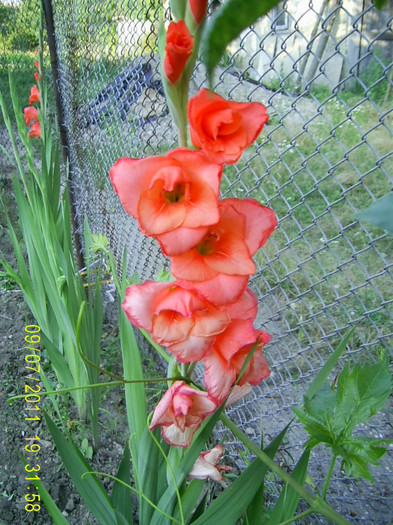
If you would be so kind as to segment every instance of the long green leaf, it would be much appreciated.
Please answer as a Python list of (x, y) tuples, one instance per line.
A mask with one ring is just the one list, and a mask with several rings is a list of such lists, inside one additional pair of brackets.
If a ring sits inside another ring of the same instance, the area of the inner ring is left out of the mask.
[[(117, 274), (117, 267), (112, 253), (109, 253), (109, 261), (114, 279), (119, 295), (119, 327), (124, 376), (124, 380), (143, 380), (144, 378), (142, 367), (142, 357), (138, 346), (133, 328), (130, 322), (121, 308), (121, 301), (125, 294), (126, 286), (126, 254), (124, 250), (122, 265), (122, 280), (120, 284)], [(143, 434), (147, 425), (147, 409), (144, 383), (140, 383), (129, 383), (125, 384), (125, 396), (127, 412), (127, 417), (130, 435), (135, 437), (132, 442), (134, 457), (138, 457), (138, 448)]]
[[(67, 521), (58, 507), (46, 489), (43, 483), (39, 480), (34, 480), (34, 485), (36, 486), (42, 500), (45, 506), (55, 525), (69, 525), (68, 521)], [(26, 467), (27, 463), (22, 459)]]
[(344, 338), (337, 347), (332, 354), (331, 354), (322, 368), (309, 386), (305, 396), (310, 399), (320, 390), (323, 384), (326, 380), (334, 367), (345, 350), (348, 343), (356, 327), (352, 327), (346, 334)]
[[(190, 516), (196, 507), (200, 497), (203, 489), (205, 486), (205, 481), (193, 479), (185, 488), (181, 496), (181, 500), (183, 513), (186, 518)], [(174, 511), (173, 515), (175, 519), (180, 520), (181, 515), (179, 507), (179, 504), (177, 504)]]
[(357, 213), (355, 217), (362, 222), (369, 222), (380, 228), (385, 230), (391, 236), (393, 236), (393, 192), (390, 192), (383, 197), (378, 199), (369, 207)]
[[(132, 502), (131, 493), (129, 489), (120, 483), (115, 482), (112, 490), (111, 499), (117, 518), (124, 521), (128, 525), (133, 525)], [(128, 485), (130, 484), (130, 453), (127, 440), (124, 450), (121, 462), (120, 463), (116, 477)], [(123, 518), (119, 518), (119, 516), (123, 516)]]
[[(264, 517), (263, 515), (264, 499), (264, 495), (265, 481), (264, 479), (247, 508), (246, 513), (245, 519), (244, 521), (245, 525), (263, 525), (263, 521)], [(263, 449), (263, 432), (261, 432), (261, 443), (260, 448)]]
[[(269, 525), (278, 525), (282, 522), (291, 519), (295, 514), (300, 498), (299, 493), (292, 488), (285, 484), (276, 503), (269, 520)], [(308, 466), (311, 449), (307, 448), (303, 453), (293, 471), (291, 475), (299, 484), (303, 486), (305, 482)]]
[(208, 76), (211, 78), (214, 69), (223, 55), (228, 44), (239, 35), (242, 31), (250, 26), (259, 18), (267, 13), (272, 8), (279, 3), (280, 0), (226, 0), (215, 12), (210, 19), (207, 24), (203, 38), (202, 56), (207, 69)]
[[(139, 444), (139, 453), (137, 460), (138, 477), (136, 481), (139, 484), (138, 489), (143, 492), (150, 501), (156, 502), (159, 498), (157, 496), (159, 488), (157, 482), (161, 479), (160, 472), (163, 463), (163, 459), (158, 448), (151, 435), (149, 430), (146, 425), (145, 431)], [(140, 523), (149, 523), (154, 512), (154, 508), (141, 498), (139, 502)], [(154, 431), (155, 438), (159, 439), (159, 428)]]
[(88, 464), (72, 441), (64, 437), (55, 424), (47, 414), (44, 414), (45, 420), (57, 450), (65, 467), (81, 497), (86, 505), (99, 522), (106, 525), (117, 525), (117, 521), (115, 513), (111, 503), (105, 491), (93, 473), (82, 480), (82, 475), (89, 472), (92, 472)]
[[(221, 415), (223, 409), (221, 406), (202, 426), (198, 432), (194, 437), (192, 444), (185, 454), (183, 459), (175, 471), (175, 476), (177, 487), (181, 487), (191, 469), (203, 448), (206, 442), (210, 437), (216, 423)], [(169, 514), (172, 514), (177, 498), (177, 491), (172, 482), (159, 500), (158, 506), (161, 510)], [(167, 525), (168, 521), (166, 521), (162, 514), (155, 512), (149, 525)]]

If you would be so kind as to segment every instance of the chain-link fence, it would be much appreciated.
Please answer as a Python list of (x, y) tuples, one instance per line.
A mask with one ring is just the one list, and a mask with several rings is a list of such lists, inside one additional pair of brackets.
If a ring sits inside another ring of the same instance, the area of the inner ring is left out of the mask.
[[(348, 356), (362, 362), (376, 359), (383, 348), (392, 354), (393, 315), (392, 240), (381, 230), (357, 221), (354, 214), (392, 190), (392, 104), (393, 2), (379, 12), (369, 0), (319, 0), (307, 2), (286, 2), (244, 33), (228, 49), (215, 74), (215, 91), (227, 98), (242, 101), (264, 102), (271, 117), (257, 142), (247, 150), (236, 165), (225, 167), (221, 196), (252, 197), (274, 209), (279, 219), (277, 230), (255, 259), (258, 269), (250, 284), (259, 299), (258, 326), (273, 334), (273, 341), (265, 350), (273, 374), (230, 414), (250, 437), (259, 439), (261, 420), (267, 442), (292, 418), (292, 404), (300, 402), (307, 385), (350, 327), (355, 326)], [(109, 181), (108, 170), (120, 156), (139, 157), (165, 153), (176, 145), (176, 135), (167, 110), (160, 81), (157, 42), (159, 22), (170, 16), (161, 0), (121, 1), (52, 0), (62, 109), (79, 223), (86, 213), (92, 231), (105, 233), (117, 257), (127, 248), (129, 274), (138, 273), (141, 279), (153, 278), (167, 263), (154, 240), (143, 237), (134, 220), (123, 211)], [(329, 501), (352, 522), (386, 524), (393, 519), (392, 456), (389, 450), (379, 468), (373, 470), (376, 484), (345, 478), (337, 466), (331, 488)], [(306, 437), (295, 424), (280, 459), (291, 468), (299, 456)], [(365, 435), (393, 438), (392, 417), (388, 410), (361, 430)], [(321, 488), (330, 463), (322, 448), (315, 450), (311, 469), (316, 485)], [(198, 63), (191, 84), (191, 95), (206, 83), (204, 68)], [(245, 460), (238, 442), (219, 432), (241, 459)], [(273, 500), (277, 494), (273, 479), (268, 489)], [(323, 519), (313, 518), (311, 523), (323, 523)]]

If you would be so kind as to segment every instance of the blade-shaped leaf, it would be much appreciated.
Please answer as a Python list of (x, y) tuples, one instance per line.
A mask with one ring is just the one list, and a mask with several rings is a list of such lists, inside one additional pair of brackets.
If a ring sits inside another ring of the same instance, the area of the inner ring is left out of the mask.
[[(39, 480), (34, 480), (34, 485), (36, 486), (39, 493), (42, 501), (45, 505), (46, 509), (56, 525), (69, 525), (68, 521), (67, 521), (58, 507), (46, 489), (43, 483)], [(26, 466), (27, 464), (22, 457), (22, 460)]]
[(264, 15), (273, 7), (280, 2), (277, 0), (226, 0), (214, 13), (208, 22), (203, 37), (202, 55), (210, 78), (216, 65), (218, 64), (225, 51), (227, 45), (241, 33), (245, 29), (251, 25), (259, 18)]
[(333, 368), (345, 350), (348, 343), (354, 331), (354, 327), (347, 332), (343, 339), (334, 351), (329, 357), (324, 365), (312, 382), (307, 391), (304, 397), (311, 398), (320, 390), (323, 383), (325, 382)]
[[(137, 461), (138, 475), (138, 490), (143, 491), (144, 495), (148, 497), (151, 501), (156, 502), (159, 498), (159, 481), (162, 477), (160, 475), (161, 466), (163, 465), (163, 458), (158, 447), (152, 437), (147, 426), (139, 444), (139, 451)], [(149, 523), (154, 512), (154, 508), (145, 501), (144, 499), (140, 498), (139, 503), (139, 514), (141, 523)], [(159, 440), (160, 433), (159, 429), (154, 429), (154, 436)], [(154, 464), (154, 470), (152, 467)]]
[(91, 474), (82, 479), (82, 475), (91, 471), (90, 467), (75, 445), (71, 441), (64, 437), (56, 425), (47, 414), (44, 414), (45, 420), (57, 450), (68, 473), (85, 504), (100, 523), (105, 523), (105, 525), (117, 525), (117, 519), (114, 510), (108, 497), (104, 489), (97, 479), (95, 475)]
[[(244, 523), (246, 525), (251, 525), (249, 524), (258, 525), (263, 525), (264, 515), (263, 517), (264, 500), (264, 496), (265, 480), (264, 480), (251, 501), (247, 508)], [(260, 447), (263, 451), (263, 430), (261, 433), (261, 442)]]
[[(269, 520), (269, 525), (278, 525), (282, 522), (291, 519), (295, 513), (299, 502), (300, 496), (298, 492), (297, 492), (286, 484), (283, 488), (273, 510)], [(309, 460), (311, 449), (307, 448), (303, 453), (293, 471), (291, 475), (299, 484), (303, 486), (305, 482)]]
[[(182, 494), (181, 500), (183, 512), (186, 520), (190, 516), (192, 512), (196, 507), (200, 497), (203, 489), (205, 485), (205, 481), (193, 479), (187, 486)], [(179, 505), (177, 505), (172, 516), (176, 519), (180, 521), (180, 517)]]
[(369, 207), (357, 213), (355, 217), (362, 222), (369, 222), (380, 228), (384, 229), (389, 235), (393, 236), (393, 192), (391, 192), (379, 199), (378, 199)]
[[(115, 481), (111, 496), (111, 500), (118, 519), (120, 513), (124, 518), (126, 525), (133, 525), (132, 504), (131, 491), (123, 485)], [(130, 454), (128, 445), (128, 441), (125, 446), (122, 458), (116, 476), (120, 480), (129, 485), (130, 483)]]

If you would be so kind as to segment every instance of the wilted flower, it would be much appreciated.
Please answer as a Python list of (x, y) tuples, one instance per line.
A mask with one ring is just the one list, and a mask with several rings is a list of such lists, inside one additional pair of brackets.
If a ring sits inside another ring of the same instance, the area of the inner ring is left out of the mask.
[(224, 479), (222, 472), (233, 470), (231, 466), (219, 465), (217, 464), (224, 452), (224, 446), (220, 445), (216, 445), (213, 449), (201, 453), (195, 463), (189, 474), (190, 479), (191, 478), (200, 480), (211, 479), (215, 481), (221, 481)]
[(194, 435), (203, 421), (217, 409), (216, 403), (210, 399), (207, 393), (193, 389), (181, 381), (176, 381), (167, 391), (162, 399), (157, 406), (154, 412), (150, 427), (151, 431), (158, 426), (161, 426), (161, 433), (164, 440), (172, 446), (187, 447), (189, 446)]

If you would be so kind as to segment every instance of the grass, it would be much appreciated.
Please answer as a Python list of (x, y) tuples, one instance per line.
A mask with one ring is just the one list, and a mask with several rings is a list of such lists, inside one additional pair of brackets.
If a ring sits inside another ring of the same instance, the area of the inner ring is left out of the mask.
[[(36, 71), (34, 64), (36, 57), (33, 52), (28, 53), (20, 51), (12, 51), (5, 53), (0, 53), (0, 84), (6, 103), (8, 113), (13, 116), (11, 101), (11, 99), (8, 88), (8, 76), (10, 71), (14, 78), (17, 92), (21, 96), (21, 100), (23, 96), (22, 104), (27, 107), (31, 87), (34, 83), (34, 74)], [(0, 114), (0, 124), (3, 124), (3, 118)]]

